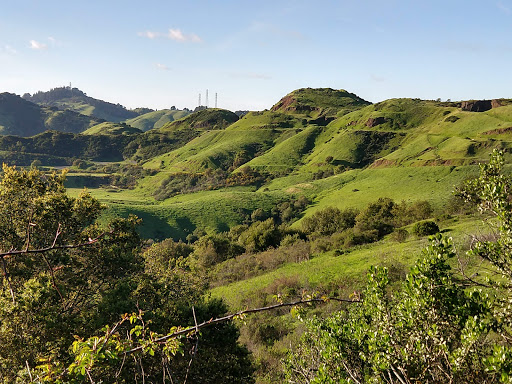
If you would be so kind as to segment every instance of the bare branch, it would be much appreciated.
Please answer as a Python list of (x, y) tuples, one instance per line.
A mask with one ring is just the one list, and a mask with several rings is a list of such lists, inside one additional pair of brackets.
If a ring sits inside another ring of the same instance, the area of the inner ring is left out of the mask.
[[(153, 341), (156, 343), (164, 343), (168, 340), (188, 334), (195, 334), (201, 329), (213, 325), (229, 321), (241, 316), (248, 314), (273, 310), (278, 308), (289, 307), (306, 304), (319, 303), (324, 303), (329, 301), (333, 301), (351, 303), (359, 303), (361, 300), (355, 300), (335, 298), (327, 297), (329, 298), (316, 298), (305, 300), (300, 300), (288, 303), (281, 303), (265, 307), (243, 310), (220, 318), (212, 319), (204, 322), (175, 332), (156, 339)], [(142, 345), (137, 347), (123, 353), (130, 354), (142, 350)]]

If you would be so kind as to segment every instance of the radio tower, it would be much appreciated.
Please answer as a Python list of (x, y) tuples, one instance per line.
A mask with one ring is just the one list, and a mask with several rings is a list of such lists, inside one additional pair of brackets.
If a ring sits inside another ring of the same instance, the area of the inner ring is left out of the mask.
[(215, 108), (217, 108), (218, 95), (216, 91), (215, 96)]
[(201, 93), (199, 93), (198, 102), (198, 107), (202, 106), (201, 105)]
[(208, 107), (208, 89), (206, 89), (206, 100), (205, 105), (207, 109)]

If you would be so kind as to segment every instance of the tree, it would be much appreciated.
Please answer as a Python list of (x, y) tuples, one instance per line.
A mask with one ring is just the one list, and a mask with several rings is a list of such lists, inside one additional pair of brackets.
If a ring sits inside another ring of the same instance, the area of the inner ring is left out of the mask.
[(68, 358), (68, 349), (74, 340), (73, 335), (88, 335), (104, 319), (111, 308), (97, 310), (107, 294), (121, 284), (141, 264), (136, 252), (139, 242), (135, 229), (137, 222), (135, 218), (114, 220), (103, 230), (95, 221), (102, 210), (100, 203), (84, 192), (77, 199), (66, 196), (63, 184), (65, 174), (44, 174), (34, 168), (27, 171), (20, 171), (13, 167), (4, 166), (0, 186), (0, 251), (3, 290), (0, 296), (0, 376), (4, 382), (14, 382), (16, 378), (26, 376), (26, 365), (33, 367), (40, 358), (60, 359), (64, 361)]

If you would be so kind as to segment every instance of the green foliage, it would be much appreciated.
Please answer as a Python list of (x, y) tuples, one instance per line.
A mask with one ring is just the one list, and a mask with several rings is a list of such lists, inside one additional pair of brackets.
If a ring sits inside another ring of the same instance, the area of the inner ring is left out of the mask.
[(365, 231), (376, 230), (379, 237), (392, 232), (394, 217), (393, 211), (395, 204), (390, 198), (380, 198), (375, 203), (371, 203), (356, 216), (356, 228), (363, 232)]
[(24, 138), (13, 136), (0, 136), (0, 152), (0, 159), (7, 163), (19, 165), (29, 165), (36, 158), (46, 164), (52, 165), (59, 164), (59, 161), (65, 164), (71, 164), (73, 160), (77, 157), (84, 159), (96, 161), (118, 161), (123, 160), (123, 154), (124, 148), (132, 139), (128, 136), (123, 135), (119, 136), (93, 135), (80, 135), (55, 131), (47, 131), (31, 137)]
[(265, 250), (270, 247), (277, 247), (281, 241), (283, 234), (279, 227), (274, 222), (273, 218), (270, 218), (264, 221), (253, 223), (247, 230), (240, 234), (238, 241), (244, 247), (247, 252), (256, 252)]
[(310, 234), (313, 233), (317, 233), (321, 235), (331, 235), (337, 232), (341, 232), (347, 229), (354, 227), (356, 223), (356, 217), (359, 213), (358, 211), (349, 208), (342, 211), (339, 208), (329, 207), (323, 210), (315, 212), (312, 216), (305, 218), (302, 222), (302, 227), (303, 231)]
[(412, 228), (412, 232), (417, 236), (427, 236), (432, 235), (439, 232), (439, 226), (433, 221), (423, 221), (415, 224)]
[(399, 292), (391, 297), (386, 293), (389, 282), (387, 270), (382, 268), (372, 268), (368, 274), (368, 280), (361, 304), (353, 306), (324, 320), (315, 320), (310, 322), (302, 343), (287, 360), (287, 371), (290, 382), (301, 382), (300, 375), (305, 375), (313, 383), (357, 382), (444, 382), (447, 378), (459, 382), (476, 381), (484, 376), (483, 363), (476, 358), (479, 348), (475, 341), (484, 342), (478, 322), (488, 315), (489, 309), (478, 294), (467, 293), (458, 284), (447, 263), (455, 255), (450, 242), (438, 236), (411, 271)]
[[(163, 345), (154, 343), (155, 339), (177, 329), (180, 324), (194, 324), (196, 320), (202, 322), (225, 313), (227, 307), (219, 300), (204, 300), (205, 280), (191, 270), (188, 261), (192, 248), (188, 245), (169, 241), (153, 245), (140, 257), (140, 240), (135, 229), (141, 221), (133, 217), (111, 220), (103, 230), (96, 222), (103, 208), (100, 203), (85, 192), (75, 199), (67, 196), (63, 185), (65, 174), (44, 174), (34, 168), (24, 171), (4, 166), (0, 187), (0, 252), (3, 291), (0, 295), (0, 377), (2, 383), (29, 382), (77, 383), (83, 380), (124, 383), (145, 380), (154, 382), (170, 375), (181, 382), (187, 377), (195, 382), (223, 383), (226, 376), (230, 382), (252, 382), (252, 369), (247, 350), (237, 344), (238, 330), (231, 324), (218, 325), (202, 333), (200, 352), (194, 352), (194, 364), (190, 367), (189, 338), (183, 344), (173, 338)], [(141, 353), (134, 353), (135, 359), (126, 359), (125, 352), (138, 347)]]

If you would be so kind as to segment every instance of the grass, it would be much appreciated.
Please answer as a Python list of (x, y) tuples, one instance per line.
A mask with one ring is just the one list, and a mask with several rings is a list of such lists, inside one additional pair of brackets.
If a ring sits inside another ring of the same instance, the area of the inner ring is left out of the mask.
[(142, 131), (147, 131), (151, 129), (157, 129), (162, 127), (168, 123), (181, 119), (187, 116), (190, 112), (182, 110), (176, 110), (165, 109), (161, 110), (150, 112), (125, 121), (125, 123), (129, 125)]
[[(286, 199), (287, 195), (279, 191), (267, 193), (255, 192), (250, 188), (236, 187), (220, 190), (199, 192), (175, 196), (162, 202), (157, 202), (151, 197), (144, 195), (142, 190), (131, 190), (93, 189), (89, 189), (90, 194), (108, 206), (105, 218), (118, 216), (126, 217), (131, 213), (136, 215), (143, 219), (143, 224), (140, 229), (140, 234), (146, 238), (163, 239), (169, 237), (183, 240), (198, 227), (217, 232), (227, 231), (230, 227), (241, 224), (252, 211), (258, 208), (262, 208), (269, 211), (277, 204)], [(75, 188), (67, 190), (70, 195), (77, 196), (82, 189)]]
[(142, 133), (140, 129), (125, 125), (126, 124), (115, 123), (109, 122), (105, 122), (94, 126), (81, 133), (84, 135), (126, 135)]

